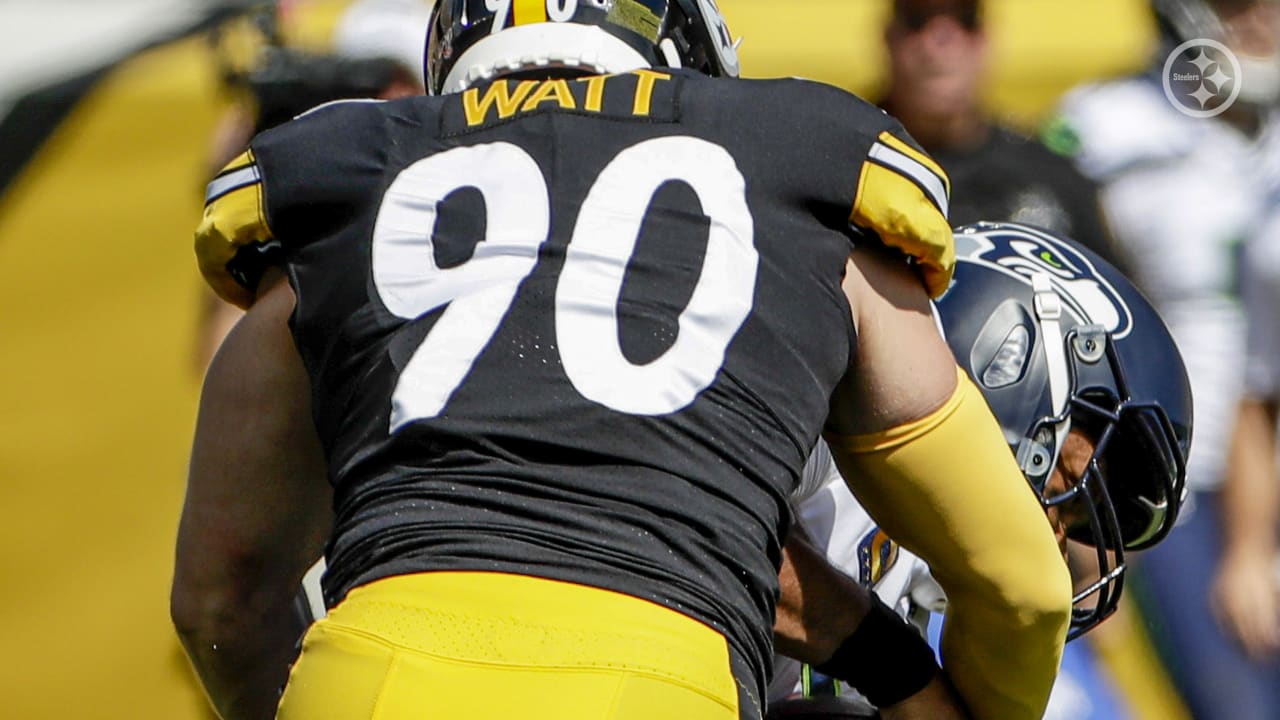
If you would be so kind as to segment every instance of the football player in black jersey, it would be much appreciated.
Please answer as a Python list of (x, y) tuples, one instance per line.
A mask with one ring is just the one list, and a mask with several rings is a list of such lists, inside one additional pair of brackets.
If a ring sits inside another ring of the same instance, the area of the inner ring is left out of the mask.
[[(820, 431), (881, 526), (934, 566), (951, 602), (950, 678), (978, 718), (1038, 718), (1047, 699), (1070, 616), (1071, 586), (1051, 532), (1008, 452), (996, 421), (939, 336), (927, 300), (946, 290), (954, 264), (946, 175), (887, 115), (856, 97), (817, 82), (738, 80), (735, 48), (713, 0), (450, 0), (437, 4), (428, 33), (427, 78), (434, 97), (328, 104), (260, 136), (211, 183), (196, 241), (201, 270), (219, 295), (248, 309), (213, 361), (205, 382), (178, 545), (172, 603), (174, 621), (215, 705), (230, 718), (295, 718), (755, 718), (769, 668), (780, 543), (789, 522), (787, 498)], [(309, 629), (283, 689), (296, 635), (282, 623), (304, 570), (323, 551), (328, 616)]]

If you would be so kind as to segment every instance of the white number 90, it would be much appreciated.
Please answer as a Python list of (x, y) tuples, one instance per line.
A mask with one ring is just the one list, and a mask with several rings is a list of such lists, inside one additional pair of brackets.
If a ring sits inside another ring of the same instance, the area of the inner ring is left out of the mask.
[(557, 22), (566, 22), (572, 19), (573, 15), (576, 13), (578, 4), (577, 0), (547, 0), (547, 13), (550, 20)]
[[(558, 279), (554, 304), (556, 336), (563, 369), (576, 390), (586, 398), (617, 411), (641, 415), (664, 415), (686, 407), (717, 378), (729, 345), (752, 309), (758, 265), (753, 220), (746, 203), (745, 181), (729, 153), (712, 142), (684, 136), (650, 139), (623, 150), (605, 167), (583, 201)], [(526, 151), (512, 144), (501, 142), (454, 149), (420, 160), (403, 171), (388, 188), (373, 232), (372, 267), (374, 283), (384, 306), (399, 318), (410, 319), (446, 307), (403, 370), (392, 396), (390, 432), (416, 420), (439, 416), (509, 312), (522, 281), (532, 273), (550, 229), (550, 200), (544, 175)], [(649, 203), (657, 190), (668, 181), (683, 181), (693, 189), (711, 223), (704, 260), (692, 297), (679, 316), (677, 339), (660, 357), (642, 365), (632, 364), (623, 354), (619, 341), (617, 304)], [(486, 232), (469, 260), (451, 269), (435, 264), (433, 235), (438, 204), (453, 191), (471, 187), (485, 196)]]

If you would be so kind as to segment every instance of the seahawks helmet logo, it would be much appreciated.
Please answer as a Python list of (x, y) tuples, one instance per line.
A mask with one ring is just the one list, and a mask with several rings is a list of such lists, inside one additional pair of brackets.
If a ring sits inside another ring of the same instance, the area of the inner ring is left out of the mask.
[(1095, 324), (1103, 326), (1115, 339), (1126, 337), (1133, 328), (1132, 313), (1123, 298), (1105, 278), (1090, 259), (1068, 244), (1030, 227), (980, 223), (955, 234), (957, 261), (978, 264), (1017, 279), (1031, 287), (1033, 275), (1043, 274), (1049, 277), (1067, 312), (1080, 324)]
[(857, 551), (859, 567), (859, 583), (866, 587), (874, 587), (884, 576), (897, 562), (900, 548), (880, 527), (875, 527), (859, 541)]

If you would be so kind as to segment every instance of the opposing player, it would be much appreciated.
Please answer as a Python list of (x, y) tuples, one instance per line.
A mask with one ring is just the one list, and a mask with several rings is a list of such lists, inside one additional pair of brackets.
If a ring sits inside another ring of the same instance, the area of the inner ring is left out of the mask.
[[(280, 718), (758, 718), (769, 665), (779, 543), (788, 523), (787, 499), (821, 431), (856, 481), (852, 484), (888, 531), (934, 565), (952, 603), (951, 649), (982, 662), (958, 663), (951, 677), (977, 715), (1005, 720), (1040, 716), (1070, 616), (1070, 580), (992, 416), (939, 337), (927, 299), (946, 290), (954, 264), (945, 176), (884, 113), (835, 88), (799, 81), (739, 81), (732, 41), (712, 0), (570, 2), (454, 0), (437, 4), (430, 27), (426, 75), (435, 97), (331, 104), (261, 136), (213, 182), (196, 244), (203, 272), (222, 296), (249, 309), (213, 360), (204, 389), (179, 540), (172, 605), (175, 622), (214, 702), (227, 717), (270, 717), (297, 639), (279, 622), (308, 563), (325, 550), (328, 616), (310, 628), (279, 704)], [(941, 472), (935, 460), (961, 451), (973, 464)]]
[[(1152, 306), (1127, 279), (1085, 248), (1043, 230), (1012, 223), (981, 223), (957, 230), (957, 267), (952, 288), (936, 304), (948, 346), (991, 405), (1032, 491), (1038, 497), (1063, 548), (1069, 538), (1097, 549), (1093, 576), (1079, 578), (1069, 638), (1079, 637), (1117, 609), (1126, 569), (1125, 552), (1153, 547), (1172, 529), (1185, 495), (1185, 470), (1192, 430), (1192, 399), (1186, 371), (1172, 336)], [(825, 445), (820, 443), (807, 465), (796, 495), (797, 530), (824, 549), (830, 562), (875, 592), (882, 602), (920, 624), (925, 614), (945, 609), (945, 598), (920, 558), (896, 546), (847, 490)], [(768, 697), (778, 717), (832, 716), (869, 717), (875, 710), (854, 688), (832, 683), (807, 665), (780, 656)], [(793, 611), (785, 592), (779, 614)]]
[[(936, 305), (948, 345), (986, 397), (1063, 545), (1069, 537), (1098, 551), (1093, 578), (1081, 578), (1069, 638), (1086, 633), (1117, 609), (1126, 569), (1124, 552), (1155, 546), (1172, 528), (1185, 494), (1185, 471), (1192, 429), (1192, 397), (1180, 354), (1164, 323), (1130, 281), (1085, 249), (1054, 234), (1013, 223), (979, 223), (956, 232), (957, 260), (954, 286)], [(945, 610), (946, 600), (923, 561), (888, 538), (848, 492), (825, 446), (818, 444), (796, 492), (797, 527), (826, 550), (828, 560), (874, 590), (882, 601), (918, 623), (927, 612)], [(780, 656), (768, 698), (792, 717), (819, 706), (855, 717), (874, 710), (852, 687), (840, 692), (809, 667)], [(841, 700), (814, 700), (823, 681)], [(813, 702), (780, 702), (806, 696)], [(1057, 461), (1049, 460), (1058, 441)]]

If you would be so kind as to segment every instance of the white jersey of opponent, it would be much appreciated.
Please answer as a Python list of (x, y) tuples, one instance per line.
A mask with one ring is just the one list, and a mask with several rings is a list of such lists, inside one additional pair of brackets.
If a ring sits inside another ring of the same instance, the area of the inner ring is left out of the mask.
[(1210, 490), (1220, 485), (1226, 448), (1244, 378), (1245, 322), (1239, 299), (1239, 266), (1243, 247), (1280, 215), (1274, 192), (1280, 184), (1280, 131), (1271, 120), (1257, 138), (1248, 137), (1220, 119), (1196, 119), (1181, 114), (1166, 100), (1159, 79), (1139, 77), (1080, 87), (1067, 95), (1061, 107), (1062, 119), (1079, 139), (1078, 167), (1101, 185), (1099, 198), (1123, 262), (1166, 320), (1186, 362), (1195, 405), (1196, 432), (1187, 475), (1192, 490)]
[[(904, 616), (915, 621), (923, 634), (928, 612), (942, 612), (946, 600), (924, 561), (896, 544), (883, 533), (850, 492), (838, 472), (826, 444), (819, 440), (804, 469), (800, 485), (791, 498), (796, 522), (825, 553), (832, 564), (874, 590), (881, 600)], [(776, 656), (773, 678), (768, 690), (768, 701), (772, 703), (800, 695), (802, 664), (784, 656)], [(869, 713), (875, 709), (853, 689), (843, 685), (841, 695), (849, 701), (851, 710)]]
[[(797, 523), (824, 552), (832, 564), (874, 591), (881, 600), (914, 623), (923, 635), (930, 613), (945, 612), (946, 598), (923, 560), (896, 544), (883, 533), (852, 494), (839, 473), (827, 445), (819, 440), (804, 469), (800, 484), (791, 499)], [(1045, 715), (1045, 720), (1089, 717), (1089, 700), (1079, 682), (1064, 672), (1055, 684)], [(774, 673), (767, 695), (770, 704), (803, 696), (802, 663), (777, 654), (774, 659)], [(874, 707), (861, 695), (846, 684), (840, 683), (841, 704), (849, 717), (874, 716)]]
[(1242, 273), (1242, 288), (1249, 325), (1247, 348), (1246, 393), (1261, 400), (1280, 400), (1280, 218), (1279, 218), (1247, 247), (1245, 267)]

